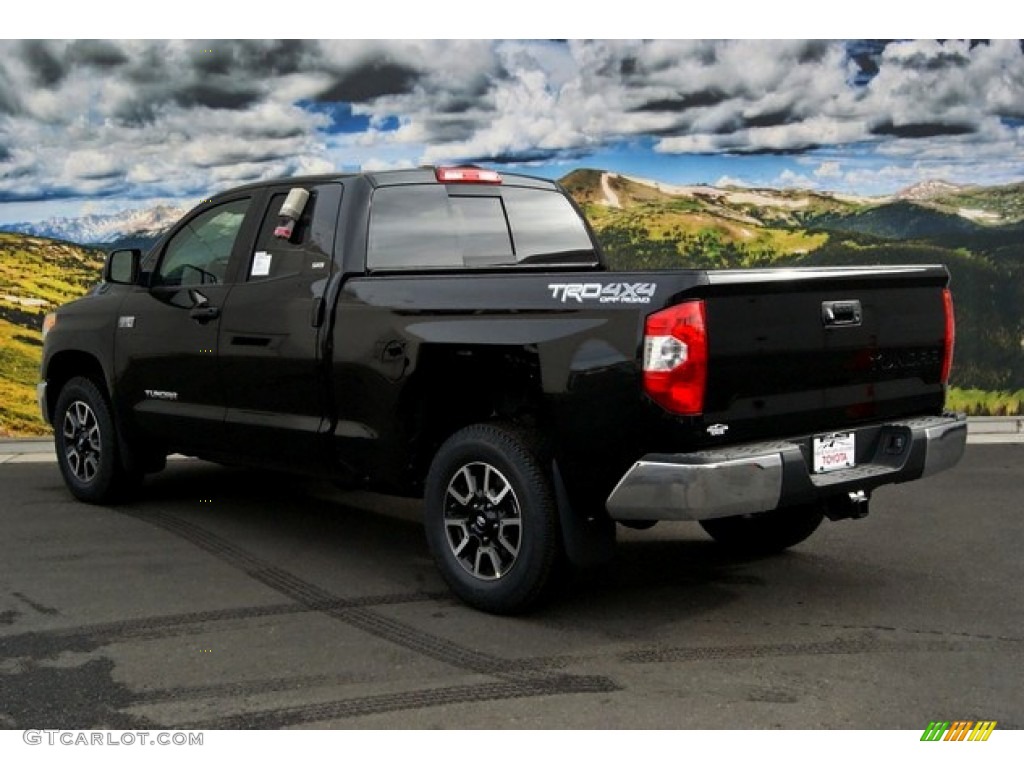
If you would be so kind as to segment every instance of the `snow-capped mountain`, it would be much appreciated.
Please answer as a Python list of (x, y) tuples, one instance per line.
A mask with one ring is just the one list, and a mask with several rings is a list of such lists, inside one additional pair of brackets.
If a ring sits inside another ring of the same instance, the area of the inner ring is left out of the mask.
[(56, 217), (41, 221), (0, 225), (0, 230), (34, 235), (84, 244), (110, 243), (129, 237), (141, 239), (155, 239), (180, 218), (189, 208), (169, 205), (158, 205), (154, 207), (127, 210), (112, 214), (91, 214), (76, 218)]
[(902, 190), (895, 195), (898, 199), (915, 201), (920, 200), (928, 200), (962, 191), (963, 187), (941, 180), (926, 180), (913, 185)]

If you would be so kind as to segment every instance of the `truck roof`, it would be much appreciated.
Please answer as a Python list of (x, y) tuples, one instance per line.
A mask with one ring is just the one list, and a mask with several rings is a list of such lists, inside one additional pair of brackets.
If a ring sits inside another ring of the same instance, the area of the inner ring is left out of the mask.
[[(301, 185), (321, 183), (356, 178), (363, 178), (374, 187), (416, 184), (437, 184), (436, 167), (427, 166), (414, 169), (407, 169), (310, 175), (269, 179), (230, 188), (215, 195), (213, 199), (243, 191), (288, 184)], [(535, 188), (555, 190), (560, 188), (557, 183), (549, 179), (523, 174), (500, 172), (504, 184), (514, 180), (515, 185)], [(452, 166), (456, 167), (477, 167), (475, 166)]]

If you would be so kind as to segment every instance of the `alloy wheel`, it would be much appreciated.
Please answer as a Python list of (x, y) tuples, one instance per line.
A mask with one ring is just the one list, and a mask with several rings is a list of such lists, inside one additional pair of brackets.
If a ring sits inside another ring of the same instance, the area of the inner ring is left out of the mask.
[(518, 559), (522, 542), (522, 511), (514, 489), (504, 474), (492, 465), (484, 462), (473, 462), (463, 466), (455, 472), (447, 486), (444, 504), (444, 525), (447, 541), (453, 555), (463, 568), (474, 577), (486, 581), (492, 581), (502, 578), (512, 569)]
[(68, 466), (75, 478), (84, 483), (90, 483), (99, 471), (101, 454), (100, 430), (96, 415), (88, 404), (77, 399), (65, 410), (62, 427), (62, 433), (64, 440), (64, 450)]

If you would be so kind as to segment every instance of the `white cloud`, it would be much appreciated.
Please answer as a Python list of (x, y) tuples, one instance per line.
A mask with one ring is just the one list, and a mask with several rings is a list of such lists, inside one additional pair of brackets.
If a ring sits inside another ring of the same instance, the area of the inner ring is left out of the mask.
[(772, 185), (783, 188), (795, 188), (812, 189), (821, 186), (818, 181), (803, 174), (796, 173), (790, 169), (784, 169), (776, 178)]
[(65, 176), (92, 180), (107, 178), (120, 174), (124, 170), (121, 160), (113, 155), (92, 149), (72, 151), (64, 161), (63, 170)]
[(813, 172), (814, 176), (821, 179), (832, 179), (842, 177), (841, 164), (836, 161), (827, 161), (821, 163)]
[(562, 43), (519, 41), (369, 41), (256, 41), (0, 42), (0, 199), (79, 195), (164, 196), (206, 195), (238, 180), (288, 174), (486, 158), (499, 161), (552, 162), (639, 138), (651, 140), (656, 151), (667, 154), (754, 153), (805, 153), (816, 148), (836, 148), (799, 183), (846, 184), (887, 175), (835, 159), (853, 147), (867, 147), (906, 177), (977, 174), (986, 178), (1024, 174), (1024, 130), (1008, 118), (1024, 119), (1024, 53), (1016, 40), (973, 45), (959, 41), (890, 42), (877, 57), (878, 73), (865, 85), (854, 84), (855, 67), (842, 41), (594, 41)]
[(714, 184), (715, 187), (738, 187), (747, 188), (753, 186), (752, 184), (742, 179), (722, 174)]
[(379, 158), (371, 157), (361, 163), (361, 170), (366, 171), (380, 171), (406, 169), (415, 167), (412, 161), (403, 159), (397, 160), (386, 160)]

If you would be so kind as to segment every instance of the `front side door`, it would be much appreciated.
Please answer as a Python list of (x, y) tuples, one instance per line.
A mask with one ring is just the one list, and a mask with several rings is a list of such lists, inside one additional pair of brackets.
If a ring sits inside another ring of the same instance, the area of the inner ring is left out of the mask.
[(290, 187), (271, 188), (259, 204), (260, 218), (254, 245), (244, 256), (236, 283), (223, 310), (219, 345), (226, 406), (226, 435), (234, 451), (248, 454), (252, 462), (292, 469), (309, 469), (325, 461), (326, 452), (318, 439), (326, 422), (328, 395), (322, 336), (329, 331), (329, 314), (322, 300), (333, 269), (334, 242), (343, 185), (329, 183), (304, 186), (311, 195), (290, 236), (275, 234), (281, 208)]
[(230, 276), (237, 268), (252, 213), (252, 198), (248, 196), (222, 202), (200, 211), (179, 225), (160, 250), (147, 285), (129, 293), (121, 307), (115, 341), (115, 358), (120, 396), (132, 409), (135, 422), (146, 433), (165, 443), (168, 449), (201, 454), (218, 450), (223, 444), (224, 405), (222, 384), (217, 361), (221, 314), (231, 288)]

